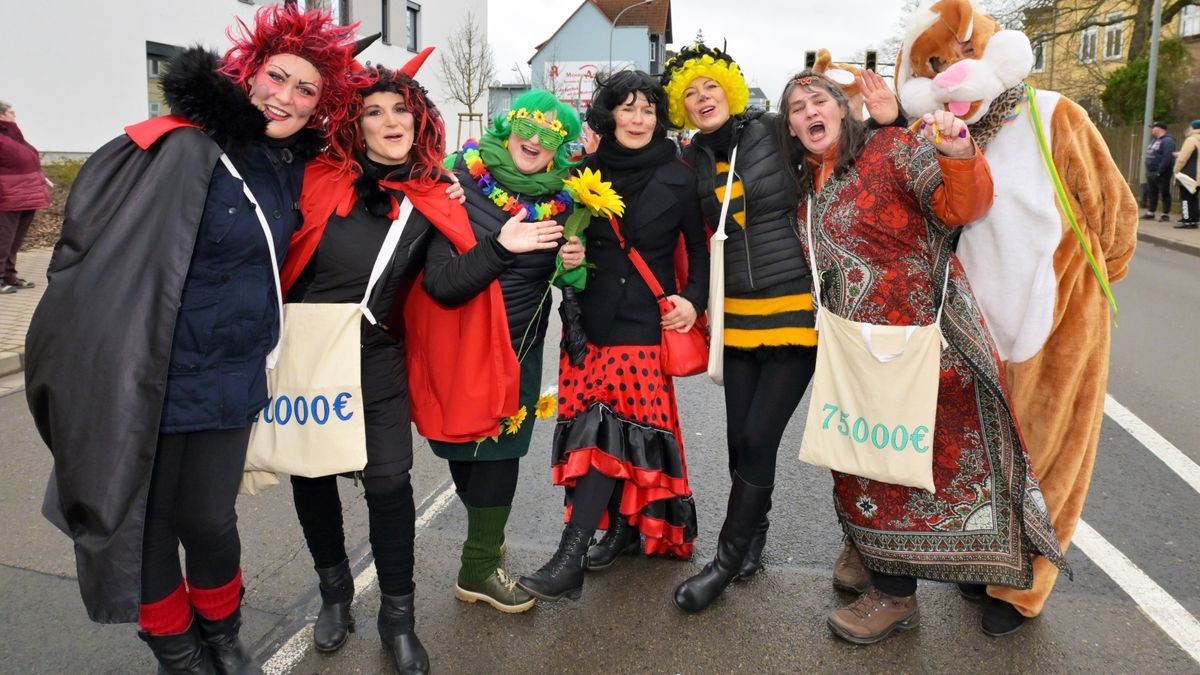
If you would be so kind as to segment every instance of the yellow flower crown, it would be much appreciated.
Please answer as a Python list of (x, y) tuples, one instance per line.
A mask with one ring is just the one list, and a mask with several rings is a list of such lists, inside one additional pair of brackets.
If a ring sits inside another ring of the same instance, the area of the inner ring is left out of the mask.
[(519, 109), (510, 111), (507, 116), (507, 121), (511, 123), (514, 118), (526, 119), (530, 118), (540, 126), (547, 127), (556, 132), (565, 139), (568, 135), (568, 132), (560, 121), (556, 119), (552, 121), (547, 120), (543, 111), (535, 110), (531, 112), (527, 109), (523, 107)]

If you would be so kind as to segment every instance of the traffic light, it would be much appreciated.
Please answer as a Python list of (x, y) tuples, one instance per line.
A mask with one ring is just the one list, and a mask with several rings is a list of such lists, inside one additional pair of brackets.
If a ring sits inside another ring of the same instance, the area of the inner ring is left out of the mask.
[(805, 58), (804, 62), (805, 66), (805, 69), (811, 69), (815, 65), (816, 55), (816, 51), (805, 51)]
[(877, 61), (877, 52), (874, 50), (867, 50), (865, 54), (865, 70), (876, 71)]

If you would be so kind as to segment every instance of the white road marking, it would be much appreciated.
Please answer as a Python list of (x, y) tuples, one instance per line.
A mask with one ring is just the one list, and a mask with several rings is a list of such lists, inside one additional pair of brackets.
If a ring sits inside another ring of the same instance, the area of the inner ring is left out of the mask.
[[(285, 675), (306, 656), (312, 642), (313, 625), (307, 622), (304, 627), (291, 636), (261, 667), (265, 675)], [(426, 499), (418, 510), (423, 512), (415, 524), (415, 537), (419, 536), (432, 520), (442, 513), (456, 496), (452, 482), (440, 492)], [(355, 579), (356, 596), (359, 600), (368, 591), (373, 588), (377, 580), (377, 574), (374, 564), (369, 564)], [(356, 562), (355, 566), (370, 555), (369, 551)]]
[(1080, 519), (1072, 543), (1080, 549), (1126, 592), (1137, 604), (1139, 609), (1196, 661), (1200, 664), (1200, 622), (1179, 603), (1140, 569), (1127, 557), (1084, 521)]
[(1180, 450), (1112, 397), (1106, 394), (1105, 414), (1116, 422), (1156, 456), (1195, 490), (1200, 493), (1200, 467)]

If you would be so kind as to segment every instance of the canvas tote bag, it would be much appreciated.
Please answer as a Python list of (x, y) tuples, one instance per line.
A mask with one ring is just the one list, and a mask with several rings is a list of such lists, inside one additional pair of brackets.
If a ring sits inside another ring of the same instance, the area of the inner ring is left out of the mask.
[(727, 236), (725, 229), (725, 223), (728, 212), (737, 154), (737, 145), (731, 151), (728, 173), (719, 220), (713, 235), (710, 240), (710, 270), (708, 315), (710, 340), (707, 372), (714, 383), (723, 387), (724, 317), (725, 278), (724, 267), (724, 247)]
[(253, 426), (246, 462), (246, 472), (265, 471), (305, 477), (316, 477), (363, 470), (367, 457), (361, 375), (361, 316), (374, 326), (377, 322), (367, 305), (376, 284), (391, 259), (414, 207), (407, 197), (401, 202), (399, 216), (391, 225), (372, 268), (365, 294), (359, 303), (290, 303), (284, 306), (278, 361), (266, 374), (271, 398)]
[(806, 223), (819, 341), (810, 405), (799, 458), (808, 463), (882, 482), (935, 491), (932, 473), (932, 451), (943, 339), (939, 325), (950, 273), (948, 264), (936, 321), (928, 326), (888, 326), (850, 321), (827, 310), (820, 298), (820, 277), (815, 265), (816, 253), (812, 231), (812, 201), (809, 197)]

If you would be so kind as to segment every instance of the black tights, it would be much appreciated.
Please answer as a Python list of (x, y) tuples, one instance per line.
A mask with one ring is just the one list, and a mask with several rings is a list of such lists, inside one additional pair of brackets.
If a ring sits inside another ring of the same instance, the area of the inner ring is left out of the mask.
[(917, 578), (911, 576), (895, 575), (890, 575), (872, 571), (870, 575), (872, 583), (880, 592), (896, 597), (909, 597), (916, 593), (917, 586)]
[(462, 497), (465, 504), (475, 508), (482, 508), (511, 506), (517, 485), (520, 457), (502, 460), (488, 461), (449, 461), (449, 466), (456, 489)]
[(181, 580), (179, 549), (181, 543), (186, 552), (186, 571), (189, 582), (200, 588), (216, 588), (229, 582), (236, 576), (240, 563), (240, 541), (237, 529), (236, 497), (243, 472), (250, 427), (239, 429), (202, 431), (159, 435), (148, 496), (142, 547), (142, 604), (160, 601), (179, 587)]
[(726, 348), (724, 363), (724, 386), (727, 415), (727, 430), (730, 473), (736, 471), (747, 483), (760, 486), (774, 485), (777, 452), (785, 429), (801, 400), (815, 369), (816, 348), (796, 347), (777, 349), (767, 357)]
[(610, 477), (595, 470), (592, 470), (578, 479), (570, 495), (572, 510), (570, 524), (578, 528), (589, 530), (596, 530), (607, 507), (614, 514), (621, 497), (624, 481)]
[[(406, 595), (413, 592), (415, 510), (409, 473), (394, 476), (375, 476), (362, 478), (368, 508), (370, 541), (381, 592), (387, 595)], [(341, 505), (336, 476), (306, 478), (293, 476), (291, 480), (295, 508), (316, 568), (333, 567), (347, 558)]]

